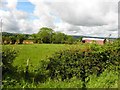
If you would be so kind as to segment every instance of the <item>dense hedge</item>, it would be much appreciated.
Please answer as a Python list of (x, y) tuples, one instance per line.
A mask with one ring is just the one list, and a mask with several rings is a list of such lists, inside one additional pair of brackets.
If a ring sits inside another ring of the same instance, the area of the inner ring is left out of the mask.
[(93, 44), (85, 44), (84, 47), (82, 47), (78, 45), (74, 45), (64, 50), (57, 52), (51, 57), (50, 57), (46, 63), (47, 63), (44, 68), (46, 68), (47, 71), (49, 71), (48, 76), (52, 79), (63, 80), (61, 81), (75, 77), (82, 80), (83, 82), (83, 87), (85, 87), (85, 83), (89, 81), (89, 79), (88, 79), (91, 74), (94, 74), (98, 76), (106, 69), (111, 69), (111, 65), (113, 68), (113, 66), (117, 67), (119, 64), (120, 56), (119, 58), (120, 52), (120, 46), (119, 48), (120, 43), (119, 41), (115, 41), (117, 42), (107, 44), (102, 46), (101, 45)]

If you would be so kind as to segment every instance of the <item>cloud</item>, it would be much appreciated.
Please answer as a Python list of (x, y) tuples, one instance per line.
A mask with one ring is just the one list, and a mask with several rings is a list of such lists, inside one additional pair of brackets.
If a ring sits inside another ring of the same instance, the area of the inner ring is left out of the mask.
[(7, 31), (11, 32), (12, 30), (12, 32), (18, 30), (19, 30), (19, 28), (17, 24), (18, 22), (14, 19), (12, 14), (8, 11), (4, 11), (0, 10), (1, 14), (0, 13), (0, 17), (2, 17), (3, 21), (3, 31)]
[[(0, 13), (2, 13), (2, 17), (4, 17), (4, 30), (7, 31), (13, 32), (30, 33), (37, 33), (40, 28), (43, 27), (49, 27), (55, 30), (55, 31), (59, 31), (63, 32), (67, 34), (78, 35), (100, 36), (102, 37), (107, 36), (112, 33), (113, 38), (114, 37), (118, 36), (117, 34), (118, 18), (117, 20), (118, 14), (118, 9), (117, 2), (120, 0), (90, 0), (92, 1), (86, 0), (51, 0), (53, 1), (47, 0), (27, 0), (30, 1), (35, 7), (35, 8), (32, 14), (22, 11), (17, 10), (16, 8), (17, 4), (17, 0), (7, 0), (6, 8), (8, 8), (8, 10), (7, 11), (1, 10)], [(29, 18), (30, 16), (31, 14), (31, 17), (38, 17), (34, 19)]]
[(114, 19), (115, 16), (116, 18), (117, 14), (115, 11), (117, 8), (117, 3), (115, 2), (104, 2), (103, 0), (101, 1), (95, 0), (89, 1), (87, 0), (87, 3), (86, 0), (79, 0), (81, 1), (76, 0), (79, 2), (52, 2), (48, 4), (49, 8), (51, 8), (52, 11), (58, 15), (56, 16), (59, 16), (62, 20), (67, 22), (68, 23), (78, 26), (99, 26), (106, 25), (117, 20)]
[[(47, 26), (51, 26), (54, 25), (55, 26), (54, 30), (59, 31), (61, 31), (68, 34), (82, 35), (86, 35), (103, 36), (103, 37), (108, 35), (110, 33), (112, 33), (112, 31), (116, 31), (117, 32), (118, 18), (117, 20), (118, 14), (118, 8), (117, 4), (119, 0), (90, 0), (92, 1), (84, 0), (65, 0), (67, 1), (61, 0), (55, 0), (51, 1), (47, 0), (37, 0), (39, 1), (32, 0), (28, 0), (36, 6), (34, 13), (34, 15), (35, 15), (40, 18), (41, 23), (45, 23), (43, 25)], [(56, 23), (54, 22), (55, 18), (59, 18), (62, 20), (58, 23)], [(106, 34), (104, 34), (105, 32)], [(117, 37), (117, 33), (116, 34)]]
[(15, 9), (17, 5), (17, 0), (5, 0), (6, 4), (7, 2), (6, 7), (10, 9)]
[(54, 24), (55, 17), (49, 13), (51, 12), (49, 8), (44, 2), (44, 0), (42, 0), (39, 2), (37, 2), (33, 0), (29, 0), (31, 3), (35, 5), (35, 9), (33, 13), (34, 15), (35, 16), (39, 18), (40, 22), (42, 25), (42, 26), (51, 27), (49, 28), (54, 28), (55, 27)]
[(31, 16), (32, 15), (24, 11), (21, 11), (16, 9), (17, 4), (17, 0), (13, 0), (9, 1), (11, 0), (7, 0), (3, 2), (2, 1), (2, 6), (4, 7), (1, 7), (5, 9), (2, 10), (1, 8), (0, 12), (0, 16), (2, 19), (3, 23), (2, 28), (3, 26), (3, 31), (6, 32), (21, 33), (33, 33), (34, 30), (32, 29), (34, 29), (33, 22), (29, 19)]
[(28, 14), (26, 12), (14, 10), (15, 11), (4, 11), (0, 10), (1, 14), (0, 13), (0, 17), (2, 17), (3, 21), (3, 31), (11, 32), (18, 33), (31, 33), (31, 32), (33, 28), (31, 27), (34, 27), (30, 24), (32, 24), (27, 17)]

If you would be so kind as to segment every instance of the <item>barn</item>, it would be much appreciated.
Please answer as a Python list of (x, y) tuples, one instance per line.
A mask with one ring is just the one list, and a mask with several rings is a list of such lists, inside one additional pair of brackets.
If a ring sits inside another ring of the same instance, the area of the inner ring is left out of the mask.
[(102, 45), (106, 43), (106, 39), (94, 38), (82, 38), (82, 43), (94, 43)]

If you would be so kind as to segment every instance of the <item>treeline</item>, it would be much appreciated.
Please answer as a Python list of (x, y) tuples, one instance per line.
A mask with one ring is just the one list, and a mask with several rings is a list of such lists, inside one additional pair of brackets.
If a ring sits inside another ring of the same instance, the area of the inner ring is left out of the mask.
[(26, 39), (25, 36), (26, 35), (20, 34), (16, 34), (18, 35), (6, 36), (2, 36), (2, 44), (17, 44), (15, 43), (19, 44), (22, 44), (25, 39)]
[(50, 28), (44, 27), (40, 29), (38, 33), (34, 34), (13, 34), (3, 33), (2, 38), (2, 43), (5, 44), (15, 44), (15, 43), (19, 44), (23, 44), (23, 41), (26, 40), (30, 40), (34, 43), (39, 43), (39, 44), (43, 43), (47, 43), (60, 44), (72, 44), (82, 40), (82, 37), (76, 38), (70, 35), (66, 35), (66, 34), (60, 32), (56, 32)]

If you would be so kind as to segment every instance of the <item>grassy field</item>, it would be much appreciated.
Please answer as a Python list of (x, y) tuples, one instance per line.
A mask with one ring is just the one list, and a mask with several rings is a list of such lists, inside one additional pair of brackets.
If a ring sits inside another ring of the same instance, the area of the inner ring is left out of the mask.
[(31, 59), (29, 61), (29, 64), (33, 66), (34, 67), (36, 67), (39, 63), (41, 59), (44, 59), (50, 56), (55, 52), (63, 48), (67, 47), (67, 45), (61, 44), (35, 44), (31, 45), (7, 45), (14, 48), (19, 51), (18, 55), (15, 60), (14, 63), (15, 66), (20, 66), (24, 67), (26, 65), (27, 59)]

